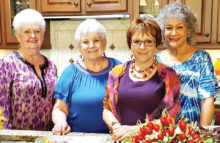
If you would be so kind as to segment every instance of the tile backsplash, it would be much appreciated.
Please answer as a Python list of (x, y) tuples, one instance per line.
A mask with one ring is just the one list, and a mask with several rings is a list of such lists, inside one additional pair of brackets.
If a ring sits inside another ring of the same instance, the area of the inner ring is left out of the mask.
[[(83, 20), (66, 20), (62, 21), (51, 21), (50, 23), (51, 35), (51, 39), (52, 49), (50, 53), (50, 57), (56, 64), (58, 68), (58, 75), (62, 74), (63, 69), (70, 64), (69, 60), (72, 59), (75, 61), (79, 58), (79, 51), (74, 37), (75, 31), (78, 26), (82, 21)], [(124, 62), (129, 59), (129, 52), (128, 47), (126, 41), (126, 33), (127, 29), (130, 24), (130, 20), (128, 19), (115, 19), (111, 20), (98, 20), (99, 22), (103, 24), (106, 29), (107, 33), (107, 44), (105, 54), (109, 57), (113, 57)]]
[[(42, 49), (41, 52), (44, 55), (54, 61), (57, 66), (58, 70), (58, 76), (60, 76), (65, 67), (66, 67), (70, 64), (69, 60), (72, 58), (75, 62), (79, 57), (79, 51), (76, 42), (74, 38), (75, 31), (78, 26), (82, 21), (83, 20), (53, 20), (51, 21), (50, 22), (51, 42), (52, 48), (50, 49)], [(106, 20), (97, 20), (105, 26), (107, 33), (107, 45), (106, 50), (105, 52), (107, 57), (113, 57), (123, 62), (124, 62), (130, 59), (130, 52), (128, 48), (126, 40), (126, 36), (127, 28), (128, 28), (130, 24), (130, 20), (128, 19), (112, 19), (108, 20), (104, 19)], [(216, 59), (216, 58), (220, 58), (220, 50), (207, 50), (211, 56), (213, 61), (214, 64)], [(0, 50), (0, 58), (10, 53), (13, 50)]]

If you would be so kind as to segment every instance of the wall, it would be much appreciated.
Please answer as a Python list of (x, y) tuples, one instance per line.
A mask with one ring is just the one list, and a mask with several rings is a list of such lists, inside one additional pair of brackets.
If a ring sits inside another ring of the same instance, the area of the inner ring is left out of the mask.
[[(42, 55), (43, 54), (54, 61), (58, 68), (58, 75), (60, 76), (64, 68), (70, 64), (69, 60), (72, 58), (75, 62), (79, 57), (79, 53), (76, 42), (74, 37), (75, 31), (78, 26), (82, 20), (61, 20), (57, 21), (50, 21), (51, 39), (52, 49), (48, 50), (41, 50)], [(126, 33), (127, 29), (130, 24), (130, 20), (128, 19), (115, 19), (111, 20), (98, 20), (105, 26), (107, 33), (107, 39), (106, 56), (111, 57), (113, 57), (124, 62), (128, 60), (130, 56), (129, 57), (129, 52), (127, 47), (126, 38)], [(0, 50), (0, 58), (7, 54), (11, 52), (13, 50)], [(71, 44), (74, 47), (71, 51), (70, 46)], [(116, 48), (111, 48), (114, 47)]]
[[(75, 42), (74, 38), (74, 34), (77, 27), (81, 21), (82, 20), (61, 20), (57, 21), (52, 21), (50, 22), (51, 34), (51, 39), (52, 49), (46, 50), (41, 50), (41, 53), (54, 61), (58, 68), (58, 75), (60, 76), (64, 68), (70, 64), (69, 60), (72, 58), (72, 59), (76, 61), (79, 57), (79, 53), (76, 42)], [(110, 57), (113, 57), (124, 62), (130, 59), (130, 53), (127, 46), (126, 39), (126, 33), (127, 29), (130, 24), (130, 23), (129, 19), (115, 19), (111, 20), (99, 20), (105, 27), (107, 31), (107, 40), (106, 55)], [(220, 58), (220, 50), (207, 50), (210, 54), (214, 64), (216, 59), (216, 58)], [(0, 58), (8, 54), (14, 50), (0, 50)], [(68, 47), (72, 44), (74, 48), (72, 50)], [(115, 49), (111, 49), (112, 45), (114, 45)]]

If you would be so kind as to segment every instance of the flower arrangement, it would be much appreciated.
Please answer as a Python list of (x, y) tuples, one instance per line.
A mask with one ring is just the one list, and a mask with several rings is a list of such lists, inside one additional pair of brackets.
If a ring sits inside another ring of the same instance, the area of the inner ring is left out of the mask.
[(2, 114), (2, 110), (0, 108), (0, 129), (4, 129), (3, 124), (3, 122), (1, 121), (6, 120)]
[(124, 139), (124, 143), (155, 143), (153, 142), (162, 143), (214, 143), (213, 139), (205, 139), (205, 135), (200, 132), (196, 122), (189, 125), (187, 125), (187, 120), (189, 119), (183, 119), (184, 117), (182, 116), (181, 120), (179, 120), (175, 125), (175, 119), (171, 117), (170, 116), (165, 109), (162, 114), (161, 118), (159, 120), (149, 121), (148, 116), (147, 116), (144, 124), (141, 124), (138, 120), (138, 126), (140, 126), (140, 128), (139, 132), (132, 134), (128, 137)]

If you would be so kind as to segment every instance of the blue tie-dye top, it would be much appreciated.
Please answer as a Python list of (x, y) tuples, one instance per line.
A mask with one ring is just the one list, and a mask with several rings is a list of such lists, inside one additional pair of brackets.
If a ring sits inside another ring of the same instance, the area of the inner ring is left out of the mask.
[[(171, 66), (176, 72), (180, 80), (180, 91), (181, 97), (180, 95), (181, 108), (177, 116), (178, 121), (183, 113), (184, 117), (189, 119), (189, 122), (194, 121), (192, 122), (198, 121), (196, 122), (200, 123), (200, 118), (201, 108), (200, 101), (204, 99), (205, 98), (214, 96), (216, 100), (219, 95), (219, 93), (216, 76), (214, 70), (213, 65), (211, 59), (209, 55), (206, 51), (202, 50), (197, 50), (188, 60), (183, 63), (176, 66)], [(157, 53), (157, 58), (159, 62), (162, 62), (160, 58), (161, 54), (164, 51)]]

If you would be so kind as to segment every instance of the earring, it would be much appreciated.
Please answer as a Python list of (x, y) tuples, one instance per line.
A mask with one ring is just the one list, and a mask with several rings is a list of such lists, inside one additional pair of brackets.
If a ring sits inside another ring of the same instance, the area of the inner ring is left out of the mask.
[(189, 33), (187, 36), (187, 39), (191, 39), (191, 35)]
[(103, 54), (103, 57), (106, 57), (105, 51)]
[(131, 53), (130, 57), (133, 62), (134, 58), (134, 57), (132, 53)]
[(83, 57), (81, 53), (79, 56), (82, 60)]

